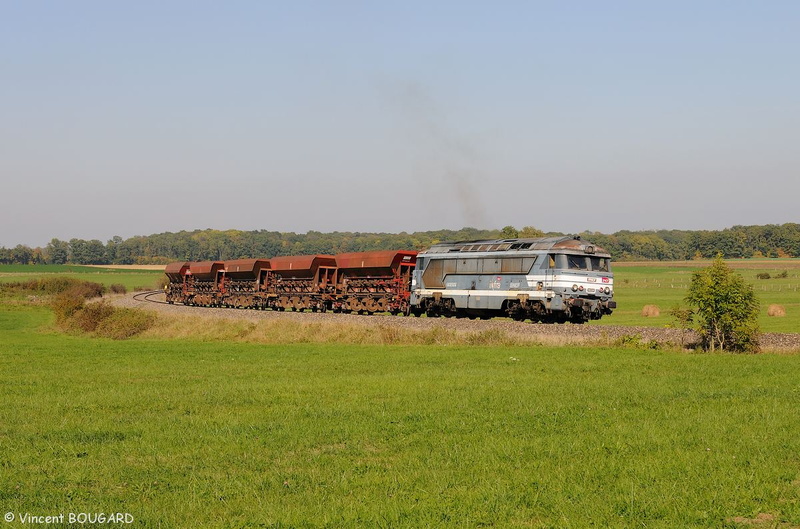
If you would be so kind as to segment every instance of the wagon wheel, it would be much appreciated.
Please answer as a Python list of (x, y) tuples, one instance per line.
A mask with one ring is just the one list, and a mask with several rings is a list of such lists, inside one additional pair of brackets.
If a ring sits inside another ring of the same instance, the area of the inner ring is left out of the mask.
[(296, 296), (295, 296), (290, 299), (290, 305), (292, 310), (295, 311), (299, 309), (302, 309), (302, 303), (300, 297)]
[(371, 298), (366, 298), (364, 302), (364, 308), (369, 312), (375, 312), (378, 307), (378, 304), (375, 299)]
[(389, 306), (389, 302), (387, 298), (379, 298), (376, 303), (378, 313), (379, 312), (385, 312), (388, 310)]

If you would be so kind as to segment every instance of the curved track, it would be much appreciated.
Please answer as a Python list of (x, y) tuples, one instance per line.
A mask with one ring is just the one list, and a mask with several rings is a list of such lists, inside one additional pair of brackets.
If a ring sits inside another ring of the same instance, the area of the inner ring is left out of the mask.
[(163, 294), (163, 291), (159, 290), (154, 290), (152, 291), (140, 292), (133, 295), (133, 299), (137, 301), (143, 301), (167, 305), (171, 305), (167, 301), (157, 300), (150, 299), (150, 296), (158, 295), (159, 294)]

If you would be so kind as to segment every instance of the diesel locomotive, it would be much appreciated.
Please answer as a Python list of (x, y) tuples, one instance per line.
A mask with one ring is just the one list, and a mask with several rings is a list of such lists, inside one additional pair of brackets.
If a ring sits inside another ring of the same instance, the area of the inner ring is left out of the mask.
[(168, 281), (165, 291), (167, 302), (191, 305), (302, 311), (328, 311), (367, 314), (386, 312), (394, 314), (482, 318), (501, 316), (546, 323), (581, 323), (610, 314), (617, 307), (613, 297), (613, 277), (610, 253), (575, 236), (550, 238), (467, 241), (437, 244), (422, 252), (396, 250), (324, 255), (295, 256), (206, 262), (175, 262), (165, 268)]

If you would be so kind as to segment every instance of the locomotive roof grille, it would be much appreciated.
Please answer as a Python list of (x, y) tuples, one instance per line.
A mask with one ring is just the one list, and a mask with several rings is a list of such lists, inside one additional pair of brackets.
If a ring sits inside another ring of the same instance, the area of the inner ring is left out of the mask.
[(515, 239), (489, 240), (481, 240), (450, 242), (439, 243), (432, 246), (423, 253), (431, 254), (474, 252), (519, 251), (547, 251), (553, 249), (558, 250), (582, 252), (588, 254), (609, 254), (604, 249), (595, 245), (581, 241), (580, 236), (561, 236), (557, 237)]

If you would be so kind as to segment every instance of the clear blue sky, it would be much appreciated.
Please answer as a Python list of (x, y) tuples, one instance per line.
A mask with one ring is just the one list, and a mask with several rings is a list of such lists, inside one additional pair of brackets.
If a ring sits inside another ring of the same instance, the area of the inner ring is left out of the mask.
[(73, 2), (0, 2), (0, 245), (45, 245), (51, 237), (97, 239), (197, 228), (392, 232), (463, 227), (533, 226), (562, 232), (655, 229), (715, 229), (740, 224), (800, 222), (800, 1), (544, 2)]

